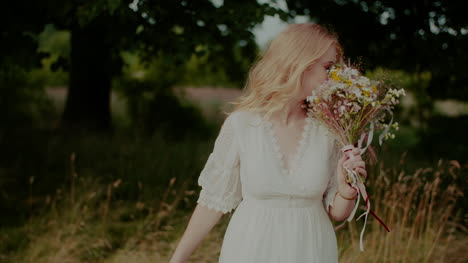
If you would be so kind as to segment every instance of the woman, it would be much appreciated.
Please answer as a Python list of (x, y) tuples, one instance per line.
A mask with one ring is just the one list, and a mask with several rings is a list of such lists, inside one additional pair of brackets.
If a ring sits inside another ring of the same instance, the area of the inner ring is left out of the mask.
[(347, 218), (355, 205), (357, 192), (345, 182), (343, 165), (360, 173), (365, 178), (367, 173), (358, 148), (353, 149), (354, 158), (341, 154), (337, 140), (317, 121), (312, 119), (303, 106), (305, 98), (328, 77), (327, 70), (335, 63), (343, 63), (343, 52), (336, 35), (317, 23), (291, 24), (273, 40), (264, 54), (250, 70), (244, 94), (234, 104), (234, 110), (225, 119), (208, 160), (198, 179), (201, 190), (196, 207), (185, 231), (171, 259), (171, 263), (185, 262), (202, 240), (215, 225), (222, 215), (236, 208), (227, 227), (220, 253), (219, 262), (228, 263), (271, 263), (275, 262), (290, 263), (308, 262), (325, 263), (339, 262), (336, 237), (331, 220), (341, 221)]

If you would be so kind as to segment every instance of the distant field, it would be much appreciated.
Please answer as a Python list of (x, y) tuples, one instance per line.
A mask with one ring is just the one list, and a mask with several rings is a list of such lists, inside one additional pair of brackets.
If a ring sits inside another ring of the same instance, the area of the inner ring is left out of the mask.
[[(193, 87), (190, 86), (186, 87), (175, 87), (174, 89), (175, 93), (179, 98), (184, 99), (199, 106), (205, 116), (209, 118), (212, 117), (217, 117), (227, 102), (232, 101), (241, 94), (241, 90), (232, 88), (214, 87), (209, 86), (203, 87)], [(53, 101), (58, 112), (63, 111), (67, 93), (67, 86), (58, 86), (56, 87), (52, 87), (46, 88), (46, 93)], [(125, 114), (126, 103), (125, 98), (121, 96), (116, 92), (112, 92), (111, 97), (111, 104), (112, 112), (118, 115)]]

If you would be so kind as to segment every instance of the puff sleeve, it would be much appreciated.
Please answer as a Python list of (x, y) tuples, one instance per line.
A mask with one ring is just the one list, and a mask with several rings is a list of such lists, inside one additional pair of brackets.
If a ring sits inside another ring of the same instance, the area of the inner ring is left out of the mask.
[(242, 199), (242, 195), (240, 177), (240, 161), (237, 141), (234, 130), (234, 124), (235, 114), (231, 114), (224, 120), (219, 133), (215, 141), (213, 150), (200, 174), (198, 181), (198, 185), (202, 187), (197, 202), (206, 206), (214, 210), (220, 211), (224, 214), (231, 211), (236, 208)]
[(336, 175), (336, 171), (338, 162), (341, 156), (341, 152), (335, 139), (333, 139), (331, 147), (331, 152), (329, 156), (329, 179), (327, 187), (323, 195), (323, 204), (325, 209), (328, 213), (333, 205), (334, 199), (338, 190), (338, 187)]

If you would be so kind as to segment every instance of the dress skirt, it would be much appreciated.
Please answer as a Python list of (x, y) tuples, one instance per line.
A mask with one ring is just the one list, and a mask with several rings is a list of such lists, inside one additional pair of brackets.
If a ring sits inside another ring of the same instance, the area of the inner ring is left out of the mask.
[(224, 263), (332, 263), (338, 262), (337, 247), (337, 241), (333, 226), (324, 208), (320, 199), (293, 198), (283, 198), (279, 199), (252, 199), (242, 200), (233, 214), (226, 230), (220, 255), (219, 262)]

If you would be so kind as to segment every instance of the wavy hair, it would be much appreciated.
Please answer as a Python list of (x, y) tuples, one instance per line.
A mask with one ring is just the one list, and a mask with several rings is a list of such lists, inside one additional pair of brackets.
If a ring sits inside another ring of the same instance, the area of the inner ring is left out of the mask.
[(342, 64), (344, 59), (343, 49), (338, 40), (338, 35), (332, 30), (326, 26), (314, 23), (302, 23), (300, 24), (291, 24), (276, 37), (270, 43), (264, 54), (260, 54), (249, 70), (245, 86), (244, 85), (243, 94), (228, 104), (235, 105), (230, 112), (241, 110), (259, 112), (267, 117), (284, 107), (301, 88), (303, 72), (311, 65), (317, 62), (320, 57), (326, 52), (331, 45), (335, 45), (337, 52), (337, 63)]

